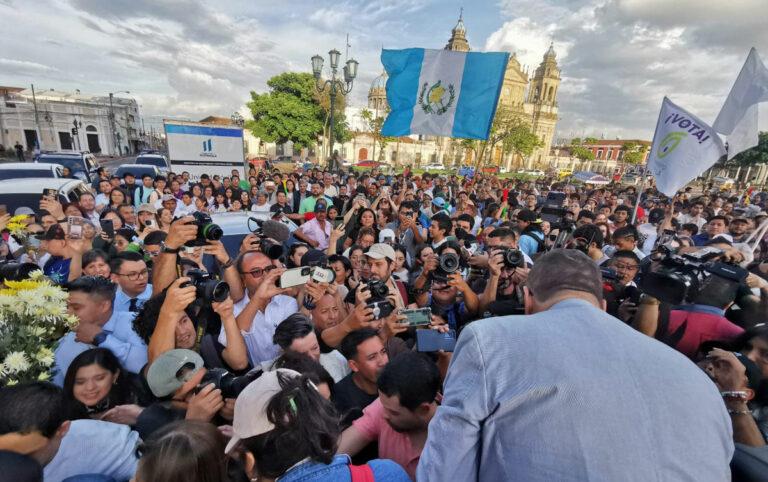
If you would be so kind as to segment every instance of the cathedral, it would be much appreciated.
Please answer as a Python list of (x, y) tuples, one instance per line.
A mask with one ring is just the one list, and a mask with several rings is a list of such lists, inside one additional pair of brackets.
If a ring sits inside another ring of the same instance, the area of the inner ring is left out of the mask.
[[(513, 52), (509, 59), (499, 100), (499, 107), (504, 107), (517, 114), (529, 124), (532, 130), (542, 142), (543, 146), (536, 149), (527, 160), (514, 159), (512, 154), (503, 154), (499, 146), (491, 155), (491, 163), (509, 168), (518, 167), (543, 167), (548, 165), (548, 158), (558, 118), (557, 94), (561, 78), (553, 46), (550, 46), (532, 77), (523, 68)], [(404, 158), (399, 152), (377, 153), (376, 158), (385, 160), (394, 164), (410, 163), (415, 160), (417, 164), (442, 163), (445, 167), (473, 163), (472, 152), (460, 148), (457, 141), (451, 139), (422, 136), (411, 136), (397, 140), (398, 147), (401, 142), (421, 144), (415, 159)], [(383, 73), (372, 82), (369, 92), (367, 109), (377, 116), (385, 116), (387, 111), (386, 88), (387, 73)], [(451, 36), (444, 48), (448, 50), (466, 52), (471, 50), (467, 37), (462, 14), (452, 32)], [(359, 159), (358, 151), (354, 151), (354, 159)], [(393, 147), (387, 146), (386, 151), (390, 151)], [(367, 147), (364, 152), (370, 153)], [(358, 131), (353, 125), (353, 130)]]

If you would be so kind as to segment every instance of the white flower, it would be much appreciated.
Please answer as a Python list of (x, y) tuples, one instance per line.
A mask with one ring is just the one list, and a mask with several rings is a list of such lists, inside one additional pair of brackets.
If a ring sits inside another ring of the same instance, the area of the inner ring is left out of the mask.
[(12, 374), (22, 373), (30, 368), (30, 363), (25, 353), (16, 351), (18, 352), (13, 352), (7, 355), (3, 363), (9, 373)]
[(0, 363), (0, 378), (4, 377), (7, 373), (7, 371), (4, 364), (2, 363)]
[(42, 347), (35, 356), (35, 360), (37, 361), (45, 366), (51, 366), (54, 362), (54, 352), (50, 349), (46, 347)]
[(37, 376), (38, 381), (48, 381), (50, 378), (50, 374), (47, 372), (42, 372)]

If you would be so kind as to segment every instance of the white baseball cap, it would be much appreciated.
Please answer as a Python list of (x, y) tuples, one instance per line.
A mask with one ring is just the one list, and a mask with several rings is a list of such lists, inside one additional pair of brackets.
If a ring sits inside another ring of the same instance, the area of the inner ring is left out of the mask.
[(264, 372), (259, 378), (248, 384), (236, 399), (232, 424), (233, 430), (233, 435), (225, 449), (225, 453), (228, 454), (235, 449), (240, 440), (249, 438), (269, 432), (275, 428), (274, 424), (269, 420), (267, 413), (267, 406), (275, 395), (279, 393), (282, 389), (278, 375), (282, 375), (290, 378), (302, 376), (298, 372), (288, 369), (277, 369), (273, 371)]
[(381, 243), (376, 244), (372, 245), (366, 253), (366, 257), (367, 256), (373, 259), (382, 259), (386, 258), (392, 261), (395, 261), (396, 254), (393, 248), (389, 244)]

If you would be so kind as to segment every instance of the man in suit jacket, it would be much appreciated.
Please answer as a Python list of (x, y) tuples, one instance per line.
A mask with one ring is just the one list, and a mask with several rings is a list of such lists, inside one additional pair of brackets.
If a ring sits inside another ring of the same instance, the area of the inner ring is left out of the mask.
[(418, 480), (505, 481), (579, 481), (583, 480), (660, 481), (667, 480), (730, 481), (729, 463), (734, 449), (729, 415), (716, 386), (695, 364), (671, 348), (636, 331), (603, 311), (601, 275), (597, 265), (578, 250), (555, 250), (539, 258), (528, 276), (525, 300), (526, 315), (507, 316), (476, 321), (463, 329), (447, 376), (443, 401), (429, 427), (429, 435), (418, 466)]

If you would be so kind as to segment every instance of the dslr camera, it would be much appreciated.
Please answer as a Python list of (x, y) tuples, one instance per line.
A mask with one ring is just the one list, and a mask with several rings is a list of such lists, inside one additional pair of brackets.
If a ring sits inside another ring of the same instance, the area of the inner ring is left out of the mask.
[(247, 385), (264, 373), (260, 370), (253, 370), (241, 376), (236, 376), (222, 368), (210, 368), (206, 373), (201, 380), (195, 391), (198, 392), (208, 385), (214, 384), (215, 388), (221, 390), (222, 398), (236, 398), (247, 386)]
[(501, 247), (499, 248), (493, 248), (491, 251), (491, 255), (496, 254), (498, 251), (502, 254), (504, 266), (506, 268), (525, 268), (525, 261), (523, 253), (519, 250), (514, 248), (508, 247)]
[(741, 267), (721, 262), (713, 261), (724, 253), (720, 248), (706, 247), (697, 251), (680, 255), (674, 250), (665, 245), (660, 247), (657, 256), (658, 266), (642, 273), (639, 286), (643, 292), (663, 302), (674, 305), (691, 304), (713, 276), (724, 278), (740, 284), (749, 273)]
[(444, 253), (438, 257), (438, 266), (431, 274), (431, 279), (443, 282), (448, 281), (450, 275), (459, 271), (461, 266), (461, 260), (458, 254), (452, 253)]
[(228, 283), (215, 279), (211, 273), (198, 269), (192, 269), (187, 272), (187, 277), (189, 277), (190, 281), (182, 284), (180, 287), (194, 286), (196, 289), (196, 296), (198, 300), (202, 300), (207, 303), (214, 302), (222, 302), (229, 296), (230, 290)]
[(366, 283), (367, 288), (371, 294), (367, 307), (373, 310), (374, 319), (376, 320), (387, 317), (394, 311), (395, 307), (387, 298), (389, 294), (389, 289), (384, 281), (376, 280), (371, 280)]
[(206, 246), (208, 241), (216, 241), (221, 239), (223, 235), (223, 231), (220, 226), (214, 223), (208, 214), (200, 212), (191, 213), (194, 218), (194, 222), (193, 224), (197, 226), (197, 234), (195, 239), (184, 244), (189, 247)]

